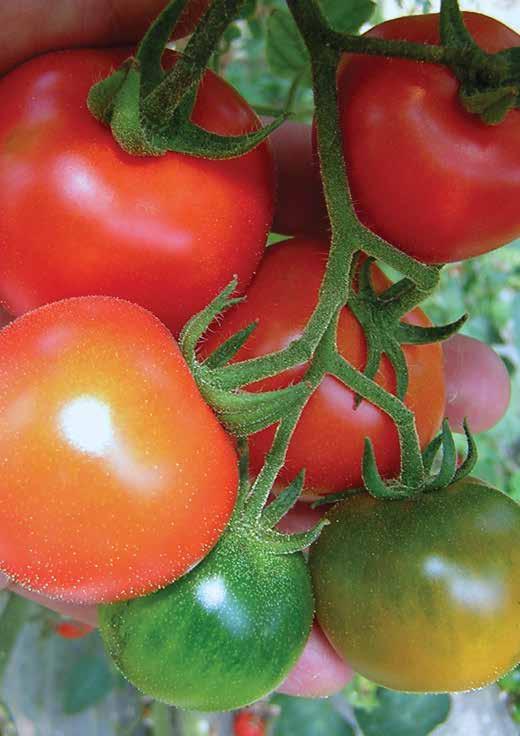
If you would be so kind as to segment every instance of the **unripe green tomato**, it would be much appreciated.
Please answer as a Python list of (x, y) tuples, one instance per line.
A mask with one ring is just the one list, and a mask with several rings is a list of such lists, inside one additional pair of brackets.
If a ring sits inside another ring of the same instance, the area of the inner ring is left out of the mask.
[(234, 529), (225, 533), (211, 553), (193, 570), (170, 586), (152, 595), (99, 608), (100, 628), (106, 647), (121, 671), (133, 684), (147, 695), (185, 709), (206, 711), (235, 709), (250, 704), (272, 691), (283, 681), (302, 652), (310, 632), (313, 615), (313, 599), (309, 571), (301, 553), (283, 555), (271, 554), (268, 545)]
[(447, 488), (404, 501), (378, 501), (365, 494), (338, 503), (328, 514), (330, 522), (312, 548), (309, 560), (313, 579), (318, 620), (333, 645), (357, 672), (385, 687), (409, 692), (437, 692), (469, 690), (487, 685), (510, 670), (520, 659), (520, 506), (503, 493), (470, 477)]

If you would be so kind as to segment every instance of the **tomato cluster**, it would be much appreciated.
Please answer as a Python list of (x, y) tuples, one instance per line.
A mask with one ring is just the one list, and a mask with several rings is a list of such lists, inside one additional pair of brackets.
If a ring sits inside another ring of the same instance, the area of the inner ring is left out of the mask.
[[(0, 571), (32, 590), (72, 603), (99, 604), (100, 627), (107, 649), (123, 673), (143, 692), (170, 703), (195, 710), (235, 709), (256, 701), (283, 682), (300, 655), (311, 630), (314, 609), (331, 644), (361, 672), (387, 687), (415, 691), (461, 690), (489, 683), (520, 660), (520, 631), (515, 608), (520, 593), (519, 506), (500, 492), (470, 478), (406, 500), (380, 501), (363, 492), (367, 438), (382, 479), (393, 481), (403, 468), (403, 443), (393, 418), (331, 374), (325, 375), (302, 410), (276, 480), (278, 492), (306, 468), (304, 500), (359, 489), (327, 514), (329, 523), (310, 551), (310, 572), (298, 536), (284, 538), (275, 528), (298, 485), (294, 483), (266, 508), (255, 511), (250, 479), (260, 477), (277, 436), (278, 421), (247, 436), (249, 468), (239, 473), (239, 448), (205, 400), (173, 336), (236, 276), (245, 299), (215, 321), (196, 349), (201, 366), (253, 323), (256, 327), (230, 356), (231, 365), (281, 351), (300, 340), (319, 301), (330, 242), (301, 235), (265, 249), (275, 202), (272, 156), (268, 142), (231, 160), (213, 160), (172, 152), (157, 158), (136, 158), (120, 150), (107, 129), (87, 113), (85, 100), (89, 87), (125, 59), (128, 49), (54, 52), (28, 61), (0, 81), (3, 106), (0, 121), (1, 304), (18, 318), (0, 331), (0, 442), (2, 502), (0, 506)], [(445, 263), (499, 247), (518, 233), (520, 111), (512, 110), (501, 125), (491, 128), (461, 107), (454, 75), (442, 66), (358, 55), (344, 57), (338, 72), (339, 108), (349, 182), (359, 219), (398, 248), (425, 263)], [(403, 403), (415, 423), (420, 449), (424, 452), (441, 428), (446, 399), (442, 347), (409, 339), (402, 351), (407, 380)], [(258, 129), (256, 114), (225, 82), (209, 71), (203, 76), (191, 117), (200, 128), (225, 136), (238, 136)], [(367, 366), (367, 330), (347, 302), (338, 312), (335, 348), (340, 359), (361, 373)], [(369, 32), (372, 37), (439, 43), (438, 15), (386, 23)], [(491, 19), (469, 14), (467, 27), (488, 52), (520, 45), (520, 37)], [(307, 360), (242, 388), (249, 395), (282, 390), (306, 380)], [(398, 391), (398, 367), (384, 354), (373, 382), (394, 397)], [(236, 734), (263, 733), (263, 724), (244, 712), (235, 721)], [(208, 2), (191, 3), (176, 33), (189, 32)], [(427, 316), (417, 307), (401, 317), (404, 328), (431, 328)], [(366, 263), (376, 295), (392, 284), (375, 264)], [(56, 629), (65, 638), (83, 634), (64, 622)], [(353, 293), (359, 293), (359, 272), (353, 272)]]

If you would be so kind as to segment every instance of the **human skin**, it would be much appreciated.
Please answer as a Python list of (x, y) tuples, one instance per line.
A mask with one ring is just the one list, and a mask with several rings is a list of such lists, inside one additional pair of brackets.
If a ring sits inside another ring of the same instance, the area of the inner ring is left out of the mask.
[[(164, 5), (164, 0), (53, 0), (50, 14), (51, 0), (22, 0), (16, 3), (0, 4), (0, 75), (28, 58), (45, 51), (74, 46), (103, 46), (129, 43), (140, 37), (150, 21)], [(489, 347), (471, 338), (457, 335), (446, 343), (445, 354), (448, 402), (446, 412), (455, 429), (460, 429), (460, 420), (464, 415), (476, 431), (487, 429), (498, 421), (507, 407), (510, 389), (508, 376), (500, 360)], [(321, 202), (320, 186), (312, 162), (311, 135), (309, 126), (291, 122), (285, 124), (272, 135), (271, 140), (278, 171), (278, 198), (275, 228), (281, 232), (304, 232), (309, 229), (312, 211), (320, 212)], [(293, 695), (316, 697), (329, 695), (341, 689), (352, 676), (352, 670), (336, 654), (319, 629), (315, 625), (302, 656), (279, 691)], [(0, 573), (0, 588), (6, 588), (70, 617), (96, 625), (96, 608), (68, 605), (22, 589)], [(282, 522), (284, 531), (295, 531), (309, 528), (319, 517), (318, 512), (300, 505)], [(299, 163), (297, 177), (301, 199), (294, 198), (294, 161)], [(0, 327), (10, 319), (0, 312)]]

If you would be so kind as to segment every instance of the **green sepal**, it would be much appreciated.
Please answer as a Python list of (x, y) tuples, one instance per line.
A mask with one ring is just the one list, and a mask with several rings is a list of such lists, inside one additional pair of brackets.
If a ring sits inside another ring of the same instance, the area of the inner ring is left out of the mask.
[(454, 476), (453, 482), (461, 480), (467, 476), (473, 471), (478, 459), (478, 449), (476, 443), (467, 423), (466, 417), (463, 422), (463, 427), (467, 442), (467, 450), (466, 457), (463, 463), (458, 467)]
[(442, 460), (440, 469), (437, 475), (429, 479), (426, 483), (425, 490), (430, 491), (446, 487), (453, 481), (456, 472), (457, 454), (454, 439), (447, 420), (445, 419), (442, 426), (442, 444)]
[(462, 86), (459, 94), (462, 104), (468, 112), (479, 115), (484, 122), (489, 125), (498, 125), (504, 120), (510, 110), (515, 108), (519, 103), (518, 87), (509, 85), (499, 87), (487, 90), (472, 90), (466, 91)]
[(416, 345), (429, 344), (446, 340), (458, 332), (468, 319), (468, 315), (464, 314), (458, 319), (451, 323), (440, 326), (424, 327), (417, 325), (413, 325), (402, 322), (399, 323), (396, 332), (397, 339), (402, 344), (414, 344)]
[(148, 94), (163, 80), (164, 72), (161, 62), (162, 54), (183, 11), (187, 5), (189, 0), (172, 0), (153, 22), (142, 39), (136, 53), (136, 58), (139, 62), (143, 73), (143, 82), (141, 92), (144, 97)]
[(245, 391), (231, 392), (214, 386), (208, 381), (203, 378), (204, 372), (200, 370), (199, 375), (202, 379), (198, 381), (199, 389), (205, 399), (217, 414), (222, 424), (231, 432), (237, 436), (242, 437), (255, 433), (277, 422), (307, 394), (308, 389), (304, 382), (293, 385), (286, 388), (258, 393), (253, 393)]
[(235, 298), (231, 296), (235, 291), (239, 281), (235, 278), (211, 301), (209, 305), (199, 312), (194, 315), (186, 324), (182, 330), (179, 340), (179, 345), (185, 359), (192, 368), (196, 362), (195, 355), (197, 345), (202, 336), (217, 317), (232, 306), (243, 301), (243, 297)]
[(109, 127), (114, 107), (114, 102), (120, 90), (126, 79), (129, 67), (134, 63), (132, 59), (127, 59), (119, 68), (107, 77), (91, 87), (87, 99), (87, 106), (91, 114), (102, 123)]
[(425, 449), (423, 453), (423, 464), (426, 475), (430, 473), (436, 456), (442, 445), (443, 437), (441, 433), (435, 437), (428, 445)]
[(272, 530), (266, 530), (262, 532), (261, 537), (267, 544), (266, 550), (269, 554), (278, 555), (285, 555), (300, 552), (315, 542), (320, 535), (323, 528), (330, 523), (326, 518), (322, 518), (314, 527), (307, 531), (298, 533), (289, 534), (285, 534)]
[(221, 367), (233, 359), (246, 342), (249, 337), (254, 331), (258, 325), (258, 320), (251, 323), (246, 327), (233, 335), (213, 351), (203, 362), (203, 366), (209, 369), (213, 369)]
[(393, 499), (406, 497), (400, 486), (387, 485), (383, 480), (379, 472), (372, 443), (369, 438), (365, 438), (362, 466), (362, 474), (363, 482), (367, 491), (376, 499)]
[(353, 488), (333, 494), (329, 494), (314, 501), (310, 506), (313, 509), (319, 508), (323, 506), (333, 505), (340, 501), (342, 501), (354, 496), (363, 495), (367, 493), (366, 488)]
[(301, 495), (304, 484), (305, 472), (303, 469), (291, 483), (281, 492), (279, 496), (266, 507), (262, 513), (260, 523), (265, 529), (272, 529), (297, 502)]
[[(401, 346), (405, 344), (425, 344), (445, 340), (458, 331), (467, 319), (466, 315), (447, 325), (435, 327), (423, 327), (402, 322), (401, 318), (422, 299), (422, 295), (410, 279), (406, 278), (393, 284), (380, 294), (376, 293), (372, 283), (370, 269), (375, 259), (367, 258), (360, 267), (357, 275), (358, 283), (357, 293), (353, 289), (349, 298), (348, 305), (364, 331), (367, 348), (367, 358), (363, 373), (371, 379), (375, 378), (383, 355), (387, 356), (394, 370), (396, 381), (396, 395), (403, 401), (408, 388), (409, 374), (404, 353)], [(356, 397), (356, 408), (362, 400)]]
[(110, 123), (113, 136), (123, 150), (132, 155), (143, 156), (158, 156), (165, 152), (161, 147), (157, 146), (147, 133), (142, 123), (140, 110), (141, 88), (141, 71), (138, 63), (134, 60), (128, 67), (126, 77), (115, 97)]
[(213, 160), (237, 158), (253, 150), (268, 138), (268, 136), (286, 120), (288, 116), (284, 114), (275, 119), (272, 123), (253, 132), (237, 136), (222, 136), (208, 131), (195, 124), (185, 117), (181, 121), (176, 113), (170, 131), (157, 133), (149, 132), (150, 137), (156, 146), (164, 151), (168, 150)]

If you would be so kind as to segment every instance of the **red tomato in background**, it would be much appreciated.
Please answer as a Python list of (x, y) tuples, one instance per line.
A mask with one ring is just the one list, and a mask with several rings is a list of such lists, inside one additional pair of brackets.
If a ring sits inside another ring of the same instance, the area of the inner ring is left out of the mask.
[(233, 725), (233, 732), (234, 736), (265, 736), (266, 732), (266, 725), (264, 720), (254, 712), (246, 710), (242, 710), (234, 716)]
[[(459, 82), (444, 66), (364, 55), (344, 56), (338, 75), (339, 102), (344, 152), (353, 199), (360, 219), (375, 232), (403, 251), (425, 263), (451, 262), (478, 255), (507, 243), (520, 235), (520, 110), (510, 111), (502, 124), (487, 126), (476, 116), (465, 111), (458, 98)], [(398, 18), (374, 27), (366, 34), (373, 37), (437, 44), (439, 40), (439, 14)], [(478, 44), (486, 51), (493, 52), (520, 45), (520, 36), (497, 20), (475, 13), (464, 13), (465, 23)]]
[[(361, 463), (365, 436), (372, 439), (380, 473), (387, 478), (397, 475), (400, 467), (400, 453), (397, 430), (392, 420), (378, 408), (364, 400), (355, 410), (353, 392), (333, 376), (327, 376), (307, 404), (290, 444), (285, 465), (279, 476), (280, 482), (288, 483), (302, 468), (306, 468), (306, 491), (308, 495), (325, 495), (361, 485)], [(247, 293), (247, 300), (228, 312), (216, 331), (208, 336), (200, 348), (206, 356), (228, 337), (255, 320), (260, 320), (258, 326), (237, 356), (237, 360), (252, 358), (282, 349), (300, 336), (315, 306), (328, 255), (328, 247), (325, 243), (302, 238), (295, 238), (269, 248)], [(442, 350), (438, 343), (423, 346), (407, 345), (404, 350), (409, 371), (409, 387), (405, 402), (414, 413), (422, 448), (434, 437), (442, 421), (445, 403), (445, 393)], [(366, 359), (366, 344), (363, 331), (350, 310), (344, 308), (340, 317), (338, 332), (338, 346), (341, 354), (358, 369), (363, 369)], [(259, 471), (273, 440), (275, 429), (274, 425), (249, 437), (251, 470), (255, 474)], [(275, 377), (260, 381), (249, 387), (252, 391), (271, 390), (287, 386), (303, 376), (305, 366), (300, 366)], [(388, 391), (395, 392), (395, 375), (389, 362), (384, 357), (375, 380)], [(430, 325), (423, 312), (417, 309), (406, 317), (411, 324)], [(380, 290), (390, 283), (377, 268), (372, 268), (373, 277)]]
[(56, 633), (62, 638), (72, 640), (83, 638), (93, 631), (94, 627), (88, 624), (81, 622), (64, 620), (56, 624), (55, 629)]
[[(43, 304), (66, 297), (94, 294), (120, 296), (152, 310), (176, 335), (191, 316), (205, 306), (237, 274), (241, 290), (245, 290), (262, 255), (273, 214), (273, 170), (270, 149), (266, 143), (246, 155), (233, 160), (211, 161), (174, 153), (159, 157), (137, 158), (124, 153), (112, 139), (111, 132), (92, 117), (84, 104), (90, 86), (128, 56), (129, 50), (82, 50), (49, 53), (27, 62), (0, 80), (0, 93), (5, 98), (0, 121), (0, 217), (2, 222), (0, 300), (9, 312), (18, 315)], [(255, 114), (230, 86), (209, 71), (200, 89), (192, 120), (206, 128), (223, 135), (241, 134), (259, 126)]]
[(19, 584), (46, 595), (75, 603), (109, 602), (146, 594), (168, 584), (194, 566), (217, 542), (233, 510), (238, 480), (236, 456), (233, 445), (203, 400), (172, 336), (152, 314), (131, 303), (107, 297), (85, 297), (53, 303), (20, 318), (0, 331), (0, 453), (2, 467), (0, 477), (0, 570)]
[(190, 1), (184, 10), (176, 26), (172, 37), (175, 39), (182, 38), (188, 35), (194, 31), (196, 26), (202, 15), (208, 7), (210, 0), (190, 0)]

